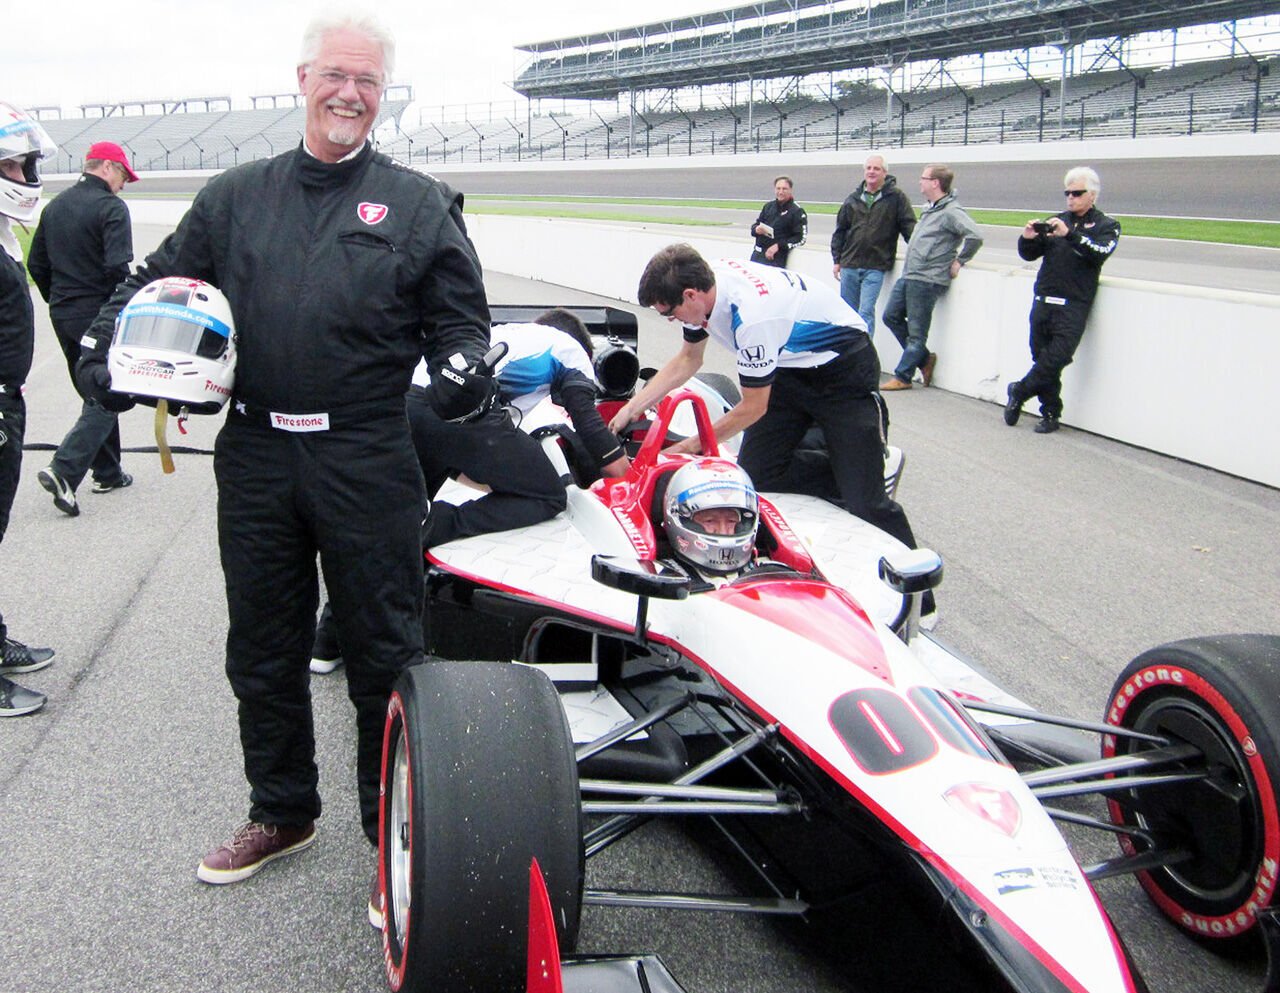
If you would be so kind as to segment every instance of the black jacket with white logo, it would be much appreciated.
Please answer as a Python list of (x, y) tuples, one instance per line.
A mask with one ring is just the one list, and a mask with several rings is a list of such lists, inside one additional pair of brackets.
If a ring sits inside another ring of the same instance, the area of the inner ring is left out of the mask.
[(1020, 257), (1028, 261), (1043, 258), (1035, 284), (1035, 294), (1043, 296), (1061, 297), (1073, 302), (1091, 303), (1096, 293), (1102, 266), (1115, 250), (1121, 231), (1119, 222), (1094, 207), (1079, 217), (1068, 211), (1055, 215), (1067, 225), (1070, 233), (1063, 237), (1052, 238), (1042, 235), (1031, 238), (1019, 237), (1018, 250)]
[[(794, 199), (781, 206), (776, 199), (763, 205), (759, 215), (750, 227), (753, 234), (757, 225), (764, 224), (773, 229), (773, 235), (756, 235), (751, 261), (777, 266), (784, 267), (790, 251), (804, 244), (807, 237), (807, 213)], [(780, 246), (772, 261), (764, 253), (773, 244)]]

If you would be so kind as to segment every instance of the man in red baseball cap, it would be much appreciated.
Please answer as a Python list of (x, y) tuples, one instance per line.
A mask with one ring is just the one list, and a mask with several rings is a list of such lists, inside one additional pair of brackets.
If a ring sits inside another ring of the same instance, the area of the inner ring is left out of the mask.
[[(80, 356), (80, 339), (120, 280), (127, 276), (133, 256), (131, 224), (128, 210), (118, 195), (125, 185), (138, 179), (120, 145), (105, 141), (90, 146), (79, 181), (58, 195), (43, 211), (30, 248), (27, 268), (46, 303), (74, 385), (74, 368)], [(133, 478), (121, 468), (120, 436), (116, 413), (85, 397), (77, 420), (59, 446), (49, 466), (37, 472), (37, 481), (53, 498), (56, 509), (72, 517), (80, 512), (75, 490), (92, 469), (94, 493), (106, 493), (129, 486)]]
[(115, 163), (121, 167), (123, 174), (123, 182), (135, 182), (139, 178), (132, 169), (125, 153), (121, 147), (113, 142), (101, 141), (91, 146), (86, 156), (85, 172), (90, 172), (90, 163), (107, 162)]

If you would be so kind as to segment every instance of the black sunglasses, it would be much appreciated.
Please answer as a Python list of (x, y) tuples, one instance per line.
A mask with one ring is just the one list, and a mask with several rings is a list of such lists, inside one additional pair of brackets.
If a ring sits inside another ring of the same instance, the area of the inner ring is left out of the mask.
[(1085, 189), (1081, 189), (1077, 190), (1064, 190), (1064, 196), (1069, 197), (1079, 197), (1083, 196), (1089, 191)]

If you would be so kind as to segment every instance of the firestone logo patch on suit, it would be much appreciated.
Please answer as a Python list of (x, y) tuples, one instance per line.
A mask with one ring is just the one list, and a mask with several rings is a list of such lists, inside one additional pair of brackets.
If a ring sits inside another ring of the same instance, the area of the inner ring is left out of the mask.
[(390, 213), (387, 205), (369, 202), (361, 202), (357, 208), (357, 214), (363, 222), (371, 226), (380, 223)]

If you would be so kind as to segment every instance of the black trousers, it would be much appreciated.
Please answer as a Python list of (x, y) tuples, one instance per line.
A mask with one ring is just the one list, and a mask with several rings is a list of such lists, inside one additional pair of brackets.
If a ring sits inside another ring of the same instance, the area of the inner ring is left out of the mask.
[(565, 487), (536, 440), (514, 427), (504, 413), (494, 413), (472, 423), (454, 424), (439, 419), (421, 392), (412, 391), (405, 402), (413, 440), (429, 493), (433, 496), (448, 476), (462, 474), (492, 490), (481, 498), (456, 505), (437, 501), (432, 507), (425, 543), (435, 546), (457, 538), (518, 528), (550, 519), (566, 507)]
[[(4, 537), (10, 518), (11, 509), (19, 481), (25, 428), (25, 402), (17, 386), (7, 386), (4, 393), (0, 393), (0, 412), (3, 416), (2, 426), (7, 439), (6, 443), (0, 447), (0, 541)], [(7, 636), (7, 629), (0, 614), (0, 642)]]
[(231, 411), (215, 445), (214, 469), (218, 488), (218, 531), (229, 618), (225, 669), (237, 700), (245, 771), (251, 790), (250, 818), (260, 822), (298, 825), (316, 818), (321, 812), (309, 684), (309, 664), (318, 602), (317, 553), (344, 651), (349, 695), (356, 709), (358, 786), (363, 829), (376, 845), (382, 736), (387, 699), (400, 670), (423, 660), (421, 615), (423, 588), (421, 510), (425, 497), (422, 477), (410, 438), (402, 400), (397, 399), (329, 431), (300, 434), (274, 430), (261, 420)]
[(1023, 379), (1014, 384), (1014, 394), (1020, 401), (1039, 397), (1041, 416), (1060, 419), (1063, 407), (1061, 396), (1061, 373), (1071, 362), (1083, 335), (1091, 304), (1069, 301), (1062, 305), (1048, 303), (1038, 297), (1033, 302), (1030, 316), (1030, 351), (1034, 363)]
[(779, 369), (775, 376), (765, 416), (747, 429), (738, 459), (759, 491), (805, 492), (823, 496), (820, 479), (812, 491), (792, 468), (796, 452), (807, 430), (816, 423), (824, 430), (834, 480), (847, 510), (913, 548), (917, 546), (904, 510), (886, 495), (884, 484), (884, 442), (881, 434), (880, 407), (876, 394), (879, 377), (879, 363), (875, 350), (868, 341), (864, 346), (825, 365), (809, 369)]
[[(117, 417), (81, 395), (85, 405), (76, 423), (65, 437), (54, 457), (54, 467), (73, 489), (77, 488), (87, 472), (91, 471), (94, 480), (111, 484), (121, 479), (121, 440)], [(73, 372), (81, 354), (81, 340), (97, 315), (96, 311), (83, 315), (53, 318), (53, 326), (65, 359), (72, 384), (80, 394)], [(108, 420), (112, 423), (105, 439), (96, 445)]]

